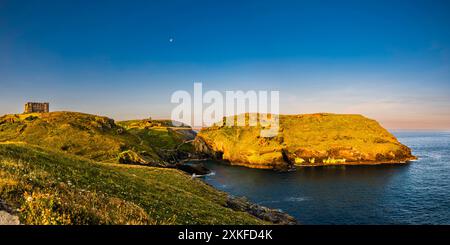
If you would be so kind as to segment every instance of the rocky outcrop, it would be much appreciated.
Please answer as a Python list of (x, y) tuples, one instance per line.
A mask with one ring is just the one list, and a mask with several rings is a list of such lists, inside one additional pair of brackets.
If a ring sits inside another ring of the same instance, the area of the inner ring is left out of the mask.
[(181, 170), (185, 172), (190, 174), (201, 175), (206, 175), (210, 173), (212, 172), (201, 163), (192, 163), (188, 164), (182, 163), (176, 164), (176, 168)]
[(8, 213), (8, 212), (2, 210), (1, 212), (0, 210), (0, 225), (19, 225), (20, 223), (18, 216), (13, 215)]
[(218, 148), (219, 147), (215, 147), (211, 144), (206, 143), (202, 136), (197, 136), (193, 142), (194, 148), (197, 155), (201, 157), (210, 158), (214, 160), (222, 160), (223, 158), (223, 150)]
[(382, 127), (375, 121), (360, 115), (345, 115), (320, 113), (322, 114), (294, 115), (280, 115), (280, 125), (278, 134), (268, 138), (260, 137), (261, 126), (247, 126), (243, 127), (215, 126), (203, 129), (199, 132), (194, 143), (196, 151), (213, 159), (228, 161), (232, 164), (255, 168), (278, 169), (289, 169), (295, 166), (313, 166), (334, 165), (404, 163), (415, 158), (408, 147), (402, 144), (390, 133)]
[(246, 198), (242, 197), (237, 197), (229, 196), (227, 202), (227, 207), (228, 207), (236, 211), (240, 211), (249, 213), (254, 216), (261, 219), (275, 224), (286, 225), (293, 225), (297, 224), (296, 219), (280, 210), (272, 209), (249, 202)]
[(124, 164), (129, 164), (144, 165), (156, 167), (165, 167), (168, 165), (163, 162), (155, 161), (144, 151), (140, 152), (139, 154), (131, 150), (127, 150), (118, 154), (118, 162)]
[(20, 223), (18, 216), (12, 215), (5, 211), (0, 211), (0, 225), (19, 225)]
[(4, 201), (0, 199), (0, 225), (19, 225), (20, 223), (19, 217), (13, 214), (13, 212), (12, 208), (7, 205)]

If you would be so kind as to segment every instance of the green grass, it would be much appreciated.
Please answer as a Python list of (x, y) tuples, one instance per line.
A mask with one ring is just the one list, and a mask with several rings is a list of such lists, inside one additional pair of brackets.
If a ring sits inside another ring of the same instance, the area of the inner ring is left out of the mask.
[(254, 167), (269, 168), (296, 163), (296, 165), (337, 164), (391, 162), (402, 161), (415, 158), (411, 155), (411, 150), (397, 141), (395, 137), (375, 121), (360, 115), (323, 114), (291, 115), (280, 115), (280, 130), (277, 136), (272, 138), (260, 138), (260, 126), (254, 127), (213, 127), (202, 130), (198, 135), (215, 151), (223, 152), (223, 158), (234, 163)]
[[(186, 140), (184, 134), (176, 132), (190, 131), (190, 128), (176, 128), (168, 127), (168, 122), (163, 121), (157, 125), (148, 125), (146, 120), (139, 120), (115, 123), (111, 118), (73, 112), (53, 112), (51, 113), (43, 113), (8, 115), (0, 117), (0, 142), (24, 142), (54, 150), (58, 150), (66, 153), (84, 157), (92, 160), (106, 162), (118, 162), (118, 157), (121, 152), (132, 151), (150, 163), (162, 163), (175, 160), (173, 149)], [(182, 145), (181, 150), (190, 154), (193, 150), (191, 145)]]
[[(407, 150), (395, 137), (374, 120), (369, 119), (360, 115), (319, 114), (311, 115), (287, 116), (282, 118), (281, 124), (284, 131), (283, 134), (284, 141), (290, 151), (295, 151), (298, 149), (307, 149), (315, 152), (319, 155), (326, 152), (326, 158), (330, 154), (333, 158), (332, 149), (352, 149), (356, 152), (361, 153), (359, 157), (364, 160), (376, 160), (376, 154), (386, 155), (392, 152)], [(355, 161), (359, 159), (350, 159)]]
[(140, 139), (140, 141), (149, 146), (157, 152), (160, 157), (168, 161), (176, 162), (180, 157), (185, 157), (194, 153), (194, 148), (192, 143), (187, 143), (195, 137), (191, 128), (189, 127), (173, 127), (171, 121), (167, 120), (133, 120), (129, 121), (123, 121), (116, 123), (126, 129), (128, 133)]
[(174, 169), (156, 168), (151, 167), (98, 162), (63, 153), (58, 150), (51, 150), (23, 143), (1, 143), (0, 148), (0, 198), (18, 210), (18, 214), (22, 223), (29, 224), (263, 224), (263, 222), (246, 213), (234, 211), (225, 207), (226, 194), (218, 191), (202, 182)]

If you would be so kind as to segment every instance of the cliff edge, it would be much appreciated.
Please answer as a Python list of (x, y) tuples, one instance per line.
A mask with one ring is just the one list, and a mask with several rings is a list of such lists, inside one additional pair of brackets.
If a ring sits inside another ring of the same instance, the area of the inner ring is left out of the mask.
[(402, 163), (415, 159), (408, 147), (402, 144), (376, 121), (360, 115), (351, 115), (320, 113), (318, 114), (292, 115), (280, 115), (280, 125), (279, 132), (276, 136), (269, 138), (260, 137), (261, 126), (230, 127), (226, 126), (214, 126), (202, 129), (198, 134), (194, 144), (197, 151), (213, 159), (229, 161), (232, 165), (240, 165), (254, 168), (277, 169), (288, 169), (294, 166), (309, 166), (344, 165)]

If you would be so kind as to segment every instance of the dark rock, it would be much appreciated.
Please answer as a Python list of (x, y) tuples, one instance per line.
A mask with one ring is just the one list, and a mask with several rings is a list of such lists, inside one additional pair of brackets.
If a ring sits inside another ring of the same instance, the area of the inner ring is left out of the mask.
[(268, 221), (275, 224), (286, 225), (293, 225), (298, 224), (295, 218), (279, 210), (272, 209), (249, 202), (245, 197), (235, 197), (229, 196), (227, 202), (227, 207), (228, 207), (236, 211), (240, 211), (249, 213), (254, 216), (263, 220)]
[(197, 163), (193, 164), (178, 164), (177, 163), (176, 168), (181, 170), (190, 174), (203, 175), (205, 175), (211, 173), (211, 171), (202, 164), (200, 163)]
[(222, 160), (223, 158), (223, 152), (219, 151), (212, 150), (204, 140), (204, 139), (200, 137), (196, 137), (193, 142), (194, 148), (196, 153), (199, 158), (207, 158), (217, 160)]

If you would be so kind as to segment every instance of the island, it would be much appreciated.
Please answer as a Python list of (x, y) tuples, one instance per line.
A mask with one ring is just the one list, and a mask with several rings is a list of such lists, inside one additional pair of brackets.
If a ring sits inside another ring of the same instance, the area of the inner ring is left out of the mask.
[[(260, 137), (261, 126), (223, 126), (227, 123), (216, 124), (210, 127), (204, 128), (198, 133), (194, 144), (197, 151), (212, 159), (226, 161), (233, 165), (239, 165), (254, 168), (287, 170), (296, 167), (307, 167), (333, 165), (391, 164), (401, 164), (416, 159), (409, 148), (402, 144), (376, 121), (360, 115), (346, 114), (316, 113), (318, 114), (290, 115), (279, 115), (279, 127), (278, 134), (273, 137)], [(228, 119), (224, 118), (224, 122)]]

